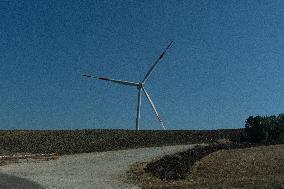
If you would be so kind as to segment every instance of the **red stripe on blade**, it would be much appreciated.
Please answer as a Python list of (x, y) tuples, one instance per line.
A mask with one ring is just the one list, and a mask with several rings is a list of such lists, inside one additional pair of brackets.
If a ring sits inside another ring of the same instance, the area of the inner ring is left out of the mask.
[(103, 80), (109, 80), (109, 78), (101, 77), (98, 79)]

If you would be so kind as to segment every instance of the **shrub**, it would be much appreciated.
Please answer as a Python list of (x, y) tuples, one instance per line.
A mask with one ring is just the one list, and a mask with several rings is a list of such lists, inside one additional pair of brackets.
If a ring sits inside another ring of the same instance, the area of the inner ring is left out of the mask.
[(251, 116), (247, 118), (245, 126), (246, 136), (246, 137), (249, 142), (258, 143), (266, 143), (264, 144), (273, 143), (283, 143), (284, 141), (284, 114), (280, 114), (277, 116), (257, 116), (255, 117)]

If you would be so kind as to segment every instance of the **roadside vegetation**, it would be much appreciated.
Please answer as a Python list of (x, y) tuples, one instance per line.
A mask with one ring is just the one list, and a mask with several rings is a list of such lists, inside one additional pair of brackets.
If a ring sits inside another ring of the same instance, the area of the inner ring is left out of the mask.
[[(133, 183), (142, 186), (152, 187), (156, 186), (182, 186), (187, 185), (195, 188), (201, 185), (212, 188), (233, 187), (252, 187), (253, 185), (257, 188), (284, 188), (283, 182), (284, 172), (283, 166), (284, 162), (284, 145), (274, 146), (272, 144), (283, 144), (284, 140), (284, 113), (277, 116), (251, 116), (246, 120), (245, 129), (241, 134), (239, 140), (232, 140), (229, 138), (221, 138), (212, 143), (207, 146), (198, 146), (192, 149), (172, 155), (168, 155), (148, 163), (143, 162), (132, 166), (128, 174), (128, 180)], [(234, 180), (237, 177), (232, 177), (232, 174), (224, 174), (231, 171), (236, 175), (245, 174), (240, 179)], [(206, 164), (207, 168), (195, 168), (197, 164), (204, 165)], [(204, 163), (205, 159), (211, 157), (208, 163)], [(211, 171), (211, 177), (209, 169), (219, 170), (217, 172)], [(207, 180), (202, 177), (201, 175), (205, 176)], [(218, 157), (214, 155), (219, 153)], [(232, 157), (230, 154), (236, 154)], [(282, 169), (273, 169), (279, 167)], [(263, 177), (266, 174), (267, 179)], [(276, 179), (268, 179), (274, 177)], [(229, 163), (234, 161), (234, 164)]]

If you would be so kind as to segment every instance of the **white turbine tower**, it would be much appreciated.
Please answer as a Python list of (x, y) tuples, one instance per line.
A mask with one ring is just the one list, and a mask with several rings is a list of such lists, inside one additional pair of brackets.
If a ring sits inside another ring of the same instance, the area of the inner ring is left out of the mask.
[(146, 90), (144, 86), (146, 82), (150, 76), (153, 71), (153, 70), (163, 57), (168, 49), (169, 49), (173, 41), (170, 42), (170, 43), (162, 53), (159, 57), (153, 64), (146, 74), (144, 78), (141, 82), (137, 83), (138, 82), (132, 82), (120, 80), (117, 80), (104, 77), (98, 77), (84, 74), (83, 76), (87, 77), (88, 78), (93, 78), (111, 82), (124, 85), (132, 86), (137, 88), (138, 90), (138, 98), (137, 109), (136, 126), (136, 130), (139, 130), (140, 118), (141, 97), (141, 91), (143, 91), (151, 105), (152, 108), (163, 129), (165, 130), (165, 127), (163, 122), (159, 115), (159, 114), (152, 100)]

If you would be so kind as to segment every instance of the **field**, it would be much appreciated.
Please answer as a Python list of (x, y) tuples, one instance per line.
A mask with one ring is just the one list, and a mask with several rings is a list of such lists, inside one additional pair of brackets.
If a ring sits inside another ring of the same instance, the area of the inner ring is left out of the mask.
[(233, 130), (225, 130), (191, 131), (178, 130), (176, 131), (139, 131), (139, 132), (131, 130), (54, 130), (49, 131), (47, 130), (43, 131), (21, 130), (0, 130), (0, 154), (29, 153), (58, 153), (59, 155), (103, 151), (115, 150), (132, 148), (169, 145), (180, 144), (203, 143), (210, 143), (221, 138), (229, 138), (232, 140), (239, 140), (242, 129), (237, 129)]
[[(284, 188), (284, 145), (256, 146), (238, 143), (244, 130), (240, 129), (233, 130), (224, 130), (190, 131), (179, 130), (175, 131), (147, 131), (119, 130), (47, 130), (43, 131), (21, 130), (0, 130), (0, 155), (5, 155), (21, 153), (56, 153), (60, 155), (93, 152), (98, 152), (143, 147), (185, 144), (208, 143), (212, 145), (205, 147), (200, 146), (193, 150), (171, 155), (153, 162), (141, 162), (131, 165), (126, 181), (141, 186), (146, 189), (153, 188), (178, 188), (182, 189), (187, 188)], [(168, 173), (174, 170), (175, 174), (164, 174), (163, 167), (158, 167), (161, 165), (167, 165)], [(149, 172), (149, 165), (153, 164), (154, 169)], [(0, 161), (0, 165), (6, 163)], [(237, 143), (230, 143), (233, 141)]]
[(271, 145), (269, 146), (262, 146), (240, 149), (220, 150), (206, 156), (199, 161), (195, 162), (188, 173), (185, 178), (176, 180), (161, 180), (151, 174), (152, 173), (145, 172), (145, 168), (147, 167), (147, 163), (139, 163), (132, 165), (128, 177), (129, 181), (145, 188), (181, 188), (179, 189), (188, 188), (277, 188), (279, 189), (284, 188), (284, 145)]

